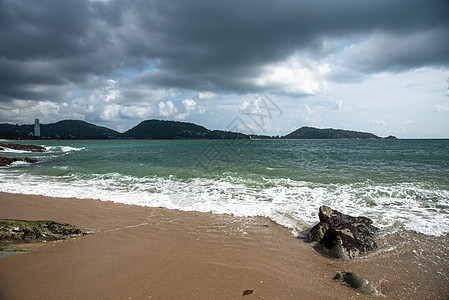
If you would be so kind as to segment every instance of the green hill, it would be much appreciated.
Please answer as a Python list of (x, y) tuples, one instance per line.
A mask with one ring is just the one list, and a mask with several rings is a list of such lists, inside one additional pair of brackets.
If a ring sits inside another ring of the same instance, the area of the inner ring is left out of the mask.
[[(77, 120), (66, 120), (48, 124), (40, 124), (41, 138), (58, 139), (108, 139), (117, 137), (119, 133), (113, 130), (83, 121)], [(33, 137), (34, 129), (34, 125), (16, 125), (4, 123), (5, 124), (0, 124), (0, 137), (10, 139), (38, 139), (39, 137)]]
[(121, 136), (123, 137), (139, 139), (200, 139), (205, 138), (209, 131), (209, 130), (202, 126), (197, 125), (192, 123), (173, 121), (153, 120), (146, 120), (122, 134)]
[(217, 130), (212, 131), (202, 126), (186, 122), (155, 120), (146, 120), (121, 135), (121, 137), (139, 139), (249, 139), (249, 136), (241, 133)]
[[(217, 130), (210, 130), (202, 126), (187, 122), (154, 120), (146, 120), (122, 134), (118, 132), (105, 127), (98, 126), (81, 120), (65, 120), (50, 124), (41, 124), (41, 138), (46, 139), (115, 139), (119, 138), (140, 139), (251, 139), (261, 139), (280, 138), (277, 136), (275, 137), (256, 135), (249, 136), (242, 133)], [(379, 137), (371, 133), (337, 129), (321, 129), (310, 127), (301, 127), (295, 131), (282, 137), (286, 139), (379, 139)], [(13, 139), (39, 139), (39, 137), (33, 137), (34, 125), (16, 125), (4, 123), (0, 125), (0, 138)], [(387, 139), (395, 139), (395, 137), (391, 136)]]
[(17, 125), (5, 123), (1, 123), (3, 124), (0, 124), (0, 138), (11, 139), (23, 139), (32, 137), (32, 135), (34, 131), (34, 126), (32, 125)]
[(295, 131), (282, 137), (288, 139), (378, 139), (381, 138), (371, 133), (362, 132), (346, 130), (338, 129), (321, 129), (310, 127), (301, 127)]
[(120, 134), (118, 132), (105, 127), (98, 126), (84, 121), (78, 120), (64, 120), (55, 123), (49, 124), (41, 124), (41, 136), (44, 138), (49, 137), (47, 138), (76, 139), (104, 139), (115, 138)]

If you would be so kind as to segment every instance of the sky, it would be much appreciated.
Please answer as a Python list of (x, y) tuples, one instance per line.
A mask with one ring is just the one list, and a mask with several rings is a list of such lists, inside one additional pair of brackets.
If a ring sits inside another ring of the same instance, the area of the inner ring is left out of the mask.
[(33, 124), (36, 117), (45, 124), (67, 119), (83, 120), (123, 132), (148, 119), (175, 120), (195, 123), (211, 129), (239, 130), (246, 133), (284, 135), (302, 126), (345, 129), (372, 132), (380, 136), (393, 135), (404, 138), (449, 138), (449, 0), (443, 0), (229, 0), (225, 1), (185, 0), (174, 1), (132, 0), (0, 0), (0, 123)]

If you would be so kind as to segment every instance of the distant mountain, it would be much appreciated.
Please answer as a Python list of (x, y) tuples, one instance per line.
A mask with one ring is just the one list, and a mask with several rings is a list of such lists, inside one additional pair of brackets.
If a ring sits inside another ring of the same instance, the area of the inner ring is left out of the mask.
[[(146, 120), (124, 133), (119, 132), (83, 121), (77, 120), (65, 120), (50, 124), (41, 124), (41, 138), (46, 139), (119, 139), (123, 138), (132, 139), (272, 139), (280, 138), (279, 136), (247, 135), (242, 133), (216, 130), (210, 130), (202, 126), (192, 123), (175, 121), (153, 120)], [(371, 133), (337, 129), (321, 129), (310, 127), (302, 127), (297, 130), (281, 138), (288, 139), (379, 139), (379, 137)], [(4, 123), (0, 125), (0, 138), (13, 139), (40, 139), (37, 137), (33, 137), (34, 125), (16, 125)], [(395, 139), (395, 136), (390, 136), (385, 139)]]
[(104, 127), (98, 126), (84, 121), (78, 120), (64, 120), (56, 123), (48, 124), (41, 124), (41, 136), (44, 137), (54, 138), (69, 139), (108, 139), (117, 137), (120, 133), (111, 129)]
[(206, 138), (206, 136), (209, 132), (209, 130), (202, 126), (197, 125), (192, 123), (173, 121), (151, 120), (147, 120), (142, 122), (136, 126), (125, 132), (121, 136), (123, 137), (139, 139), (201, 139)]
[(0, 125), (0, 138), (13, 139), (21, 139), (28, 138), (33, 134), (34, 130), (34, 126), (32, 125), (17, 125), (5, 123), (1, 124)]
[(186, 122), (156, 120), (146, 120), (121, 135), (121, 137), (139, 139), (250, 139), (247, 135), (240, 133), (226, 131), (214, 130), (212, 131), (202, 126)]
[[(110, 129), (92, 124), (84, 121), (76, 120), (64, 120), (56, 123), (46, 124), (40, 124), (41, 132), (41, 138), (60, 139), (108, 139), (117, 137), (119, 134), (118, 132)], [(5, 138), (12, 139), (37, 138), (33, 136), (34, 129), (34, 125), (18, 125), (8, 124), (0, 124), (0, 137)]]
[(289, 139), (378, 139), (381, 138), (371, 133), (362, 132), (346, 130), (338, 129), (320, 129), (312, 127), (301, 127), (295, 131), (283, 137)]

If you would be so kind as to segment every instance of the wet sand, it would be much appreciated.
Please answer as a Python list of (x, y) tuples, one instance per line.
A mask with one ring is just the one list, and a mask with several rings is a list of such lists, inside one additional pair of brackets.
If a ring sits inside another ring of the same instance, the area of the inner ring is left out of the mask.
[[(32, 244), (33, 252), (0, 258), (0, 299), (241, 299), (356, 299), (373, 299), (360, 294), (332, 279), (338, 271), (358, 271), (367, 278), (389, 299), (447, 299), (449, 295), (449, 249), (448, 237), (428, 237), (407, 232), (385, 237), (380, 242), (382, 249), (366, 257), (346, 262), (335, 261), (324, 257), (315, 250), (313, 246), (293, 237), (290, 231), (264, 218), (244, 218), (231, 216), (142, 207), (91, 200), (70, 199), (0, 193), (0, 218), (36, 220), (52, 220), (90, 228), (99, 233), (80, 238), (63, 241)], [(251, 295), (242, 296), (245, 290), (253, 290)]]

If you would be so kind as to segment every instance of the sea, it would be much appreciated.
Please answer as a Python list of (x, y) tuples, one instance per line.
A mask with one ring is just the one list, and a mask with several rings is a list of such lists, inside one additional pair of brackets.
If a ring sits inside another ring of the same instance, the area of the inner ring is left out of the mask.
[(327, 205), (346, 214), (370, 217), (383, 232), (392, 233), (402, 230), (407, 230), (430, 236), (443, 236), (449, 233), (449, 140), (408, 140), (404, 139), (348, 140), (272, 140), (91, 140), (23, 141), (15, 143), (42, 145), (48, 150), (42, 153), (34, 153), (10, 150), (1, 151), (0, 156), (38, 159), (37, 165), (21, 162), (0, 169), (0, 191), (4, 192), (84, 199), (95, 199), (142, 206), (245, 216), (262, 216), (291, 229), (292, 233), (296, 234), (314, 225), (318, 220), (318, 210), (321, 205)]

